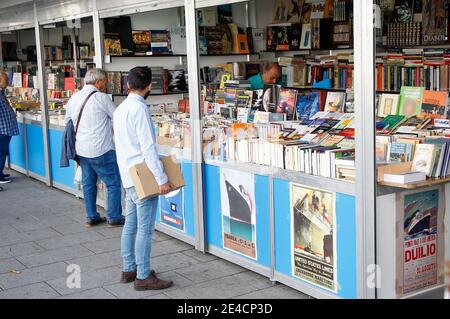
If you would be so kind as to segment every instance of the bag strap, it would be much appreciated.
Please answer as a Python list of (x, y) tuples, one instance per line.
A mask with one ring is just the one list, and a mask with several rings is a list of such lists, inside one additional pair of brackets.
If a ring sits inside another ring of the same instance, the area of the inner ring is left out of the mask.
[(78, 118), (75, 130), (75, 136), (77, 135), (78, 129), (80, 122), (80, 121), (82, 117), (83, 111), (88, 101), (91, 97), (91, 96), (97, 92), (97, 90), (95, 90), (89, 94), (85, 100), (81, 108), (80, 113), (78, 117)]

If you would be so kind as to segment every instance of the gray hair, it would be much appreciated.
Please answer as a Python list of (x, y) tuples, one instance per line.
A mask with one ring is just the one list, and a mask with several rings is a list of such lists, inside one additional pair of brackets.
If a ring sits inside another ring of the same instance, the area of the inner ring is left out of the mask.
[(93, 68), (89, 70), (88, 70), (85, 76), (84, 80), (85, 84), (94, 84), (98, 81), (106, 80), (107, 79), (107, 75), (106, 72), (101, 69), (97, 68)]

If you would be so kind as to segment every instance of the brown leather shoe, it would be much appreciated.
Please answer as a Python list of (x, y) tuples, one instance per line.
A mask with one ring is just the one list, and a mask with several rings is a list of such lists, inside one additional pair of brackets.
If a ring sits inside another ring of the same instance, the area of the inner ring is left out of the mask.
[(150, 274), (146, 279), (141, 280), (137, 278), (134, 282), (134, 286), (135, 290), (139, 291), (150, 290), (157, 290), (164, 289), (168, 288), (174, 284), (171, 280), (166, 280), (158, 279), (155, 274), (152, 270)]
[(129, 283), (133, 282), (136, 278), (137, 271), (133, 271), (131, 272), (122, 272), (121, 275), (121, 280), (120, 278), (121, 283)]

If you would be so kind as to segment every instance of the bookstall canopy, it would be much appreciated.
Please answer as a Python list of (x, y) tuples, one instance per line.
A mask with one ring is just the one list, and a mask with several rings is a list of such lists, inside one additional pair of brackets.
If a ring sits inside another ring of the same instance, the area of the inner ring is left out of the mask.
[(45, 24), (76, 19), (88, 16), (91, 16), (95, 6), (95, 0), (41, 0), (36, 2), (37, 8), (37, 17), (40, 24)]
[(22, 3), (18, 5), (7, 7), (2, 2), (0, 5), (0, 32), (5, 31), (17, 30), (30, 28), (34, 26), (33, 4), (31, 3)]
[(195, 3), (196, 8), (202, 8), (214, 6), (230, 4), (242, 2), (250, 2), (247, 0), (197, 0)]
[(117, 0), (97, 0), (97, 9), (99, 12), (100, 18), (104, 18), (116, 16), (152, 11), (167, 9), (171, 8), (184, 7), (184, 1), (182, 0), (149, 1), (118, 0)]

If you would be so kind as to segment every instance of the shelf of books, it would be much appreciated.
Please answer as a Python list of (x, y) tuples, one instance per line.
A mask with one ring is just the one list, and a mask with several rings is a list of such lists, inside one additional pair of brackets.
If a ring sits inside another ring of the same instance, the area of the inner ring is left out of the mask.
[[(443, 283), (442, 271), (445, 258), (449, 258), (448, 235), (441, 225), (448, 223), (450, 162), (449, 62), (449, 42), (447, 8), (446, 1), (380, 1), (382, 24), (378, 32), (375, 67), (377, 96), (376, 151), (378, 192), (377, 205), (377, 223), (381, 229), (387, 229), (376, 243), (384, 252), (377, 254), (380, 266), (392, 273), (395, 282), (382, 279), (380, 293), (381, 298), (395, 298), (419, 295), (425, 291), (438, 293)], [(436, 246), (440, 248), (426, 253), (419, 253)]]

